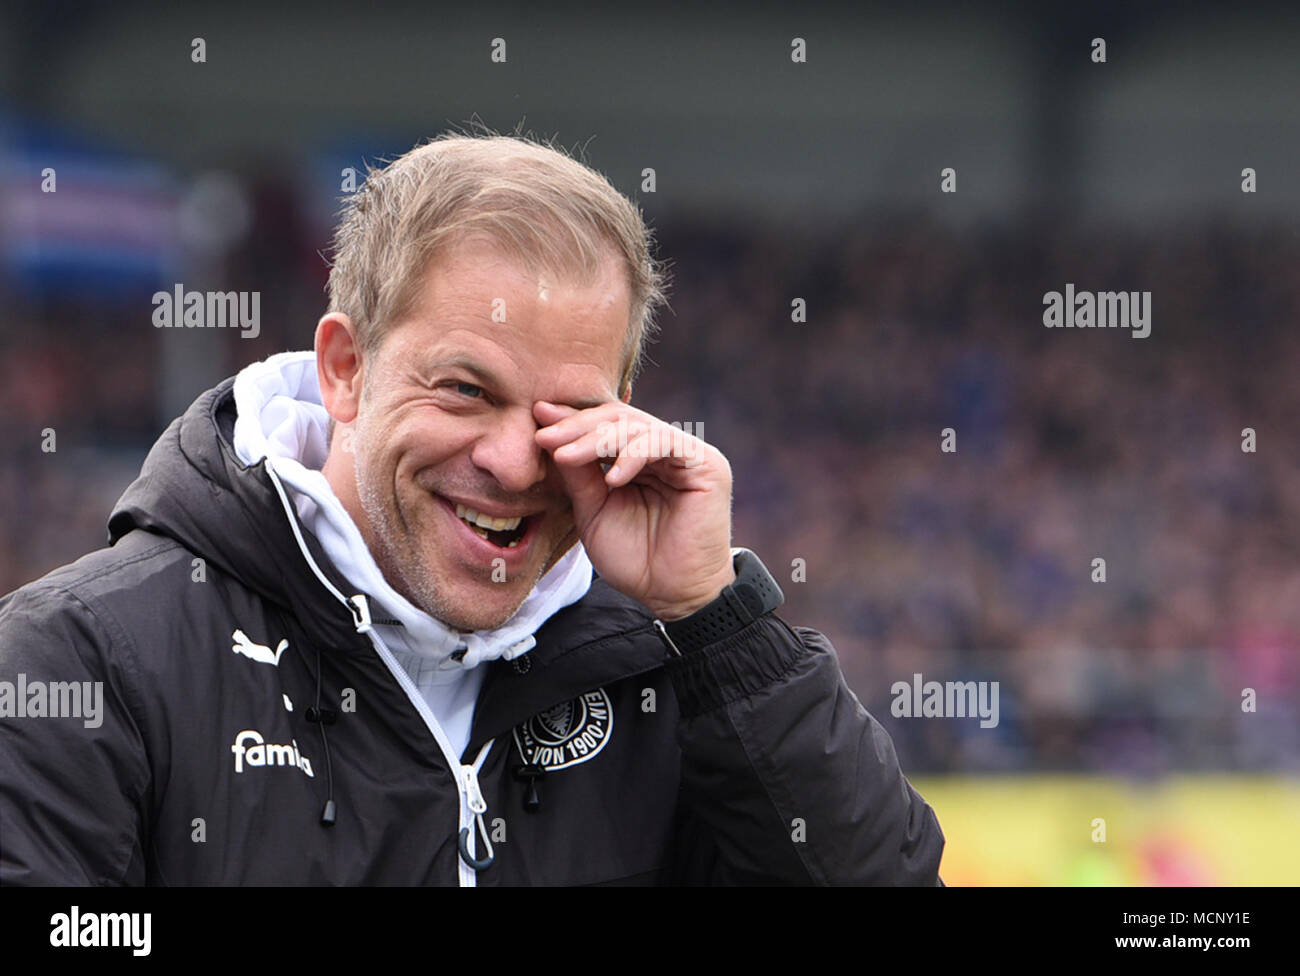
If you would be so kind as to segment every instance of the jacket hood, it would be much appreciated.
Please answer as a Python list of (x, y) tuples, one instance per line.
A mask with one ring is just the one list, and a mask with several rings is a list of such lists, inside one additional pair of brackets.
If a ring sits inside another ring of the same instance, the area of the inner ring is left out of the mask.
[[(250, 466), (241, 462), (233, 449), (233, 433), (236, 416), (232, 376), (197, 398), (187, 411), (169, 425), (150, 451), (137, 478), (119, 499), (108, 522), (109, 542), (114, 544), (129, 531), (140, 529), (172, 539), (272, 603), (295, 612), (311, 635), (329, 646), (356, 634), (355, 614), (333, 596), (308, 569), (276, 485), (266, 469), (265, 458)], [(319, 569), (338, 591), (351, 594), (348, 582), (331, 566), (318, 542), (307, 532), (302, 536)]]

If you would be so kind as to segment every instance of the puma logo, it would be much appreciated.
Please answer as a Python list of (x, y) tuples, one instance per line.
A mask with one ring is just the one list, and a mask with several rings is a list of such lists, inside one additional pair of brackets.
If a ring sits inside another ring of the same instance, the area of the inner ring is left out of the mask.
[(232, 638), (235, 642), (232, 646), (232, 651), (244, 655), (252, 660), (277, 666), (283, 652), (289, 645), (288, 639), (282, 639), (274, 652), (267, 646), (254, 643), (246, 636), (242, 630), (237, 629), (232, 633)]

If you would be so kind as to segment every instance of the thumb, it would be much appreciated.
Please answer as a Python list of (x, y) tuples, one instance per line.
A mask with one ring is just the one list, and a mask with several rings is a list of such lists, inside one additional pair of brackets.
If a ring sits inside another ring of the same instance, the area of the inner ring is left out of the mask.
[(603, 470), (598, 462), (591, 462), (579, 465), (557, 465), (566, 492), (573, 506), (575, 524), (580, 536), (585, 536), (587, 528), (603, 507), (609, 493)]

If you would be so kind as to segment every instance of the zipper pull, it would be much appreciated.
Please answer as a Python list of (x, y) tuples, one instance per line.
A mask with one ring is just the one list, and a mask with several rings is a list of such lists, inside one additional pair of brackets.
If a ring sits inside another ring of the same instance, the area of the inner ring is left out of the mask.
[(483, 818), (487, 806), (479, 785), (476, 772), (473, 766), (461, 766), (462, 784), (463, 784), (469, 809), (474, 815), (477, 828), (486, 850), (486, 855), (482, 858), (476, 858), (469, 852), (470, 827), (461, 828), (458, 837), (458, 845), (460, 857), (466, 865), (476, 871), (484, 870), (494, 862), (495, 854)]
[(364, 594), (354, 594), (348, 601), (348, 607), (352, 614), (355, 629), (358, 634), (368, 633), (373, 629), (371, 614), (367, 598)]
[(477, 815), (486, 811), (487, 807), (479, 785), (475, 769), (471, 766), (461, 766), (462, 776), (462, 781), (464, 785), (470, 810)]

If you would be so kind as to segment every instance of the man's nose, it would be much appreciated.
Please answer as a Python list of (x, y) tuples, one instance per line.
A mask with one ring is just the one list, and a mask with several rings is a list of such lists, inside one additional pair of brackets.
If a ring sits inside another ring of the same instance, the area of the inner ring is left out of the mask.
[(547, 477), (548, 459), (534, 439), (538, 426), (529, 409), (499, 414), (494, 420), (492, 427), (476, 441), (470, 456), (475, 466), (491, 474), (506, 492), (520, 494), (529, 490)]

